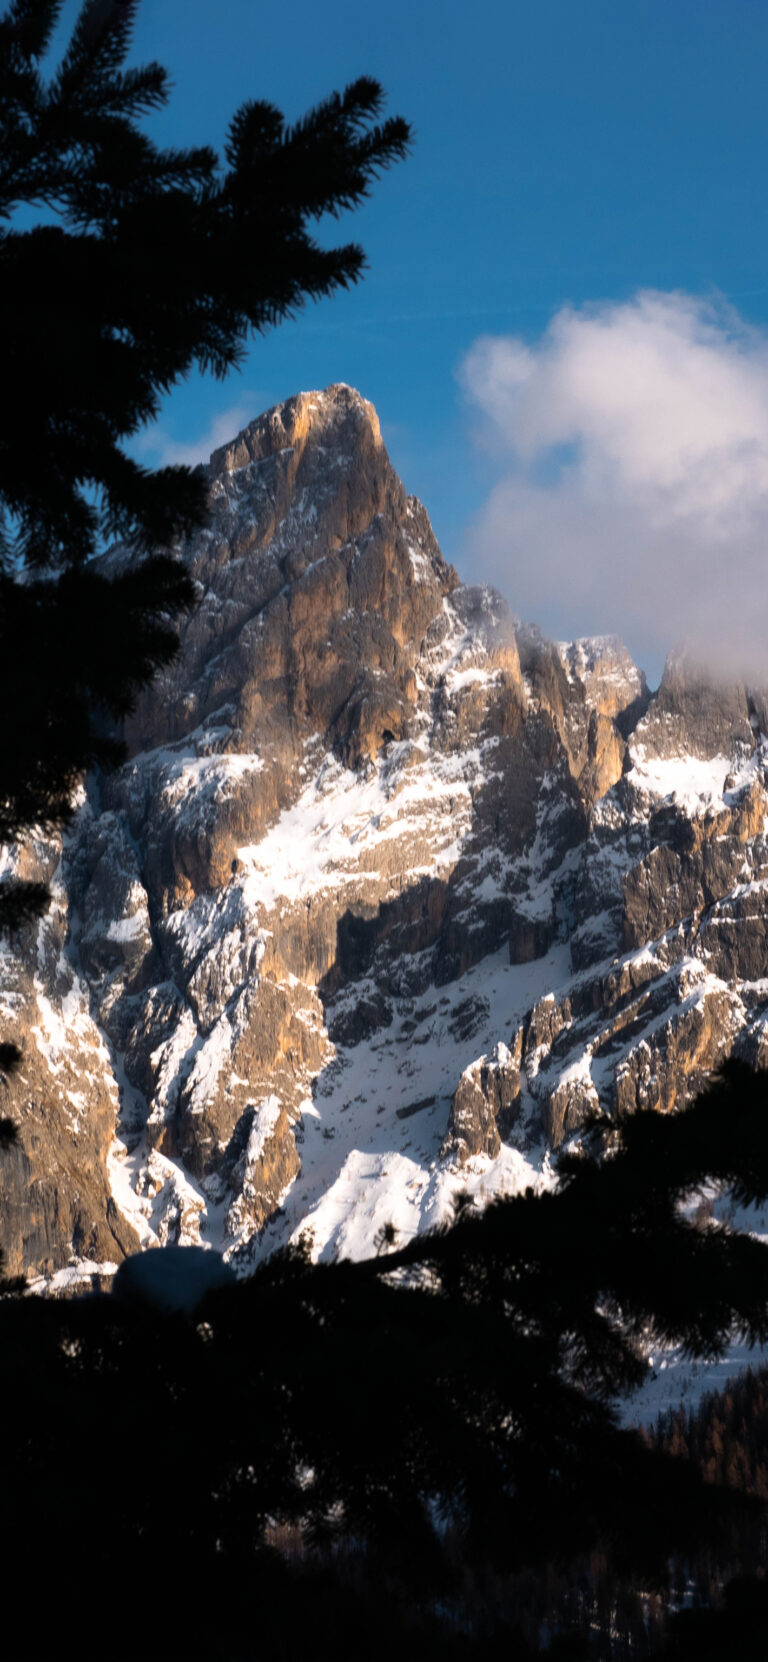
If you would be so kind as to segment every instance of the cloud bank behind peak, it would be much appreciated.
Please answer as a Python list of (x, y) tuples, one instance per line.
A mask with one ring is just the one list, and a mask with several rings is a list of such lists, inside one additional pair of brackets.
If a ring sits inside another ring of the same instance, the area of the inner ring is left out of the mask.
[(482, 431), (501, 473), (468, 533), (465, 552), (476, 574), (497, 584), (518, 612), (558, 635), (621, 633), (640, 662), (659, 662), (667, 651), (684, 644), (719, 672), (768, 682), (768, 338), (721, 301), (645, 290), (629, 301), (560, 309), (541, 338), (531, 345), (516, 337), (481, 337), (465, 356), (458, 373), (467, 397), (483, 416)]

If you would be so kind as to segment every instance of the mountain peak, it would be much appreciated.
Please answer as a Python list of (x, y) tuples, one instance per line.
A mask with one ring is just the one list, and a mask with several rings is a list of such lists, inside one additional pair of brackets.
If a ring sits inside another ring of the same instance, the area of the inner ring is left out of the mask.
[(216, 477), (235, 472), (249, 465), (289, 451), (301, 451), (309, 444), (321, 444), (331, 449), (349, 451), (364, 446), (382, 447), (380, 424), (375, 408), (354, 389), (343, 383), (334, 383), (323, 390), (303, 391), (276, 405), (249, 423), (232, 441), (216, 450), (210, 457), (209, 470)]
[(210, 520), (180, 550), (196, 588), (176, 659), (141, 698), (127, 728), (131, 760), (86, 801), (64, 847), (34, 844), (21, 876), (56, 879), (54, 907), (7, 964), (5, 1017), (25, 1046), (24, 1074), (8, 1087), (23, 1146), (7, 1178), (0, 1235), (11, 1268), (68, 1274), (71, 1253), (94, 1274), (139, 1243), (211, 1244), (243, 1264), (305, 1230), (323, 1254), (370, 1252), (388, 1221), (406, 1236), (447, 1216), (459, 1188), (482, 1196), (548, 1180), (547, 1145), (577, 1134), (585, 1113), (673, 1107), (686, 1100), (731, 1049), (760, 1062), (768, 1046), (764, 969), (768, 928), (768, 746), (753, 695), (712, 690), (678, 665), (653, 696), (625, 648), (611, 636), (555, 644), (515, 618), (493, 589), (463, 586), (440, 552), (423, 506), (406, 492), (388, 458), (374, 409), (350, 386), (294, 395), (250, 423), (210, 461)]

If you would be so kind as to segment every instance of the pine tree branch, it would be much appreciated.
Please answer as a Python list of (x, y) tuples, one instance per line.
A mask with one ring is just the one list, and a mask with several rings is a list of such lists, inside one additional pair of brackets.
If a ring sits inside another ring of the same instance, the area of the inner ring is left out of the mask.
[[(364, 76), (289, 127), (274, 106), (252, 100), (234, 115), (224, 153), (229, 167), (221, 176), (212, 149), (161, 150), (134, 124), (136, 116), (165, 102), (168, 81), (157, 64), (125, 71), (122, 66), (136, 12), (136, 0), (87, 0), (52, 83), (45, 87), (21, 37), (34, 22), (32, 45), (42, 42), (59, 8), (14, 6), (0, 25), (16, 44), (0, 80), (0, 214), (22, 199), (57, 209), (62, 224), (0, 236), (0, 338), (7, 408), (25, 397), (32, 363), (44, 364), (49, 393), (22, 434), (10, 427), (0, 445), (0, 507), (16, 526), (15, 556), (33, 568), (88, 561), (104, 536), (119, 534), (146, 548), (202, 523), (205, 506), (199, 480), (131, 468), (120, 446), (156, 413), (161, 399), (194, 365), (221, 377), (242, 361), (250, 334), (263, 332), (313, 300), (358, 281), (365, 259), (356, 244), (321, 250), (308, 233), (311, 220), (348, 211), (364, 199), (378, 174), (408, 153), (412, 132), (402, 119), (379, 120), (384, 98), (379, 84)], [(41, 492), (37, 450), (46, 454), (49, 484)], [(100, 513), (93, 507), (92, 486), (103, 503)], [(58, 273), (54, 291), (46, 279), (51, 268)]]

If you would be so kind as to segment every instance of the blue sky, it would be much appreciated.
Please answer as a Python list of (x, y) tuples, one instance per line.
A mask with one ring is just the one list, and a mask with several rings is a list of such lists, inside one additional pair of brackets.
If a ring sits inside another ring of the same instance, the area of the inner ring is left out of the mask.
[[(159, 58), (176, 82), (169, 109), (151, 125), (166, 142), (222, 142), (231, 112), (249, 95), (274, 100), (291, 118), (362, 72), (376, 75), (388, 93), (388, 108), (414, 122), (417, 140), (411, 158), (383, 178), (363, 210), (340, 221), (338, 235), (363, 242), (371, 269), (358, 289), (324, 302), (254, 344), (246, 368), (223, 384), (196, 378), (169, 397), (150, 460), (177, 446), (199, 446), (297, 390), (347, 380), (375, 403), (395, 466), (427, 506), (444, 551), (467, 577), (492, 576), (514, 605), (557, 634), (618, 628), (654, 673), (670, 640), (638, 604), (638, 576), (611, 598), (603, 579), (606, 549), (586, 585), (595, 621), (581, 615), (577, 586), (563, 581), (563, 562), (528, 582), (525, 563), (546, 561), (546, 536), (568, 517), (563, 489), (588, 489), (569, 469), (573, 448), (592, 443), (590, 479), (604, 466), (592, 406), (551, 425), (533, 448), (508, 397), (502, 413), (481, 378), (498, 379), (495, 353), (475, 347), (482, 335), (530, 347), (526, 385), (563, 385), (563, 347), (545, 333), (564, 307), (585, 308), (605, 323), (599, 342), (623, 350), (638, 291), (651, 290), (735, 307), (682, 313), (683, 356), (709, 351), (714, 369), (735, 352), (758, 404), (762, 397), (763, 329), (768, 323), (768, 8), (762, 0), (395, 0), (368, 7), (355, 0), (293, 0), (289, 8), (243, 0), (142, 0), (133, 58)], [(530, 558), (514, 526), (503, 520), (504, 483), (520, 481), (522, 467), (528, 487), (559, 490), (561, 515), (537, 520)], [(659, 536), (658, 490), (638, 529), (635, 462), (621, 452), (609, 489), (632, 496), (637, 548)], [(676, 362), (681, 334), (671, 313), (639, 320)], [(739, 421), (739, 453), (764, 442)], [(626, 513), (599, 532), (627, 539)], [(560, 380), (544, 373), (561, 351)], [(733, 435), (711, 436), (712, 456)], [(64, 28), (77, 8), (65, 5)]]

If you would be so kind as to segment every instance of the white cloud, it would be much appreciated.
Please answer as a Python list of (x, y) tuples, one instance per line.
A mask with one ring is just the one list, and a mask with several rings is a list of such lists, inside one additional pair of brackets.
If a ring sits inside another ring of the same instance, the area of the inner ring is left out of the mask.
[(515, 338), (479, 338), (464, 360), (459, 374), (470, 400), (482, 411), (486, 436), (502, 463), (503, 472), (467, 538), (475, 572), (497, 583), (518, 612), (560, 635), (611, 632), (622, 633), (641, 662), (685, 641), (718, 668), (768, 678), (768, 337), (745, 323), (732, 308), (679, 293), (641, 292), (630, 302), (561, 310), (534, 346)]
[(141, 434), (134, 448), (138, 455), (149, 460), (152, 466), (157, 467), (180, 464), (194, 466), (201, 462), (207, 463), (212, 452), (232, 440), (240, 430), (256, 417), (261, 408), (258, 393), (244, 393), (235, 403), (212, 418), (207, 430), (199, 438), (186, 442), (180, 442), (171, 438), (166, 431), (154, 425)]

